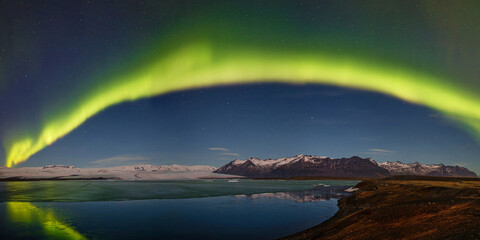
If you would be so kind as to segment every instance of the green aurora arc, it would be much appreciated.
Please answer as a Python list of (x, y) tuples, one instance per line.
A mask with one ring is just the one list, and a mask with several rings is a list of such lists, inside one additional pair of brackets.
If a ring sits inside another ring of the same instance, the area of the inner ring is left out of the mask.
[(40, 131), (34, 134), (30, 133), (8, 138), (5, 142), (6, 154), (6, 167), (12, 167), (25, 161), (31, 156), (70, 132), (94, 115), (112, 105), (182, 90), (223, 85), (267, 82), (301, 84), (326, 84), (378, 92), (402, 99), (409, 102), (429, 107), (457, 120), (471, 132), (476, 138), (480, 140), (480, 99), (478, 95), (449, 81), (436, 76), (379, 62), (371, 62), (358, 58), (323, 54), (319, 52), (271, 50), (260, 47), (245, 46), (223, 47), (208, 41), (194, 41), (194, 44), (186, 44), (163, 56), (155, 59), (141, 68), (129, 71), (125, 74), (115, 76), (89, 90), (78, 99), (62, 106), (60, 111), (47, 115)]

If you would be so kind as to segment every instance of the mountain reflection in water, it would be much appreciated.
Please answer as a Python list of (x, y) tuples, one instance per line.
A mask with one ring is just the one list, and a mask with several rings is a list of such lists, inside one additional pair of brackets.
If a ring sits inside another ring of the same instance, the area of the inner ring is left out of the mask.
[(346, 187), (342, 186), (338, 186), (318, 185), (314, 189), (310, 190), (287, 192), (264, 193), (256, 194), (248, 194), (235, 195), (236, 198), (245, 198), (253, 200), (263, 198), (277, 199), (288, 200), (294, 201), (299, 203), (308, 202), (313, 202), (324, 201), (332, 199), (337, 199), (349, 194), (345, 192)]

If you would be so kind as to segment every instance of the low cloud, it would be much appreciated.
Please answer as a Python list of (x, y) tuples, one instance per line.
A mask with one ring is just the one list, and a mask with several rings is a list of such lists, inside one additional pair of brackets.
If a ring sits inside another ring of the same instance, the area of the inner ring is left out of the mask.
[(210, 147), (212, 148), (208, 148), (208, 150), (215, 151), (225, 151), (226, 152), (230, 150), (226, 148), (214, 147)]
[(219, 153), (219, 155), (223, 155), (234, 156), (238, 156), (236, 157), (241, 156), (239, 154), (235, 153)]
[(387, 154), (394, 153), (394, 151), (383, 149), (368, 149), (369, 152), (376, 153), (383, 153)]
[(236, 156), (236, 157), (240, 156), (239, 154), (235, 153), (228, 152), (229, 150), (230, 152), (230, 150), (226, 148), (216, 147), (210, 147), (212, 148), (208, 148), (208, 150), (215, 151), (221, 151), (217, 154), (219, 155), (230, 156)]
[(101, 159), (89, 162), (89, 163), (102, 165), (118, 163), (124, 162), (141, 161), (146, 161), (151, 159), (149, 158), (144, 156), (138, 155), (119, 155), (113, 157)]

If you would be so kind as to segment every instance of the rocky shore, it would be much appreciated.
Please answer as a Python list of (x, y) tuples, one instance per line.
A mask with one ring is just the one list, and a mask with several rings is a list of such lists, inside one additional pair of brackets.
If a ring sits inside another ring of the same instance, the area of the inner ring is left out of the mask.
[(364, 180), (356, 185), (359, 190), (351, 196), (345, 197), (338, 201), (339, 210), (335, 216), (319, 225), (304, 231), (284, 238), (285, 239), (480, 239), (480, 178), (431, 177), (409, 176), (398, 176), (396, 177)]

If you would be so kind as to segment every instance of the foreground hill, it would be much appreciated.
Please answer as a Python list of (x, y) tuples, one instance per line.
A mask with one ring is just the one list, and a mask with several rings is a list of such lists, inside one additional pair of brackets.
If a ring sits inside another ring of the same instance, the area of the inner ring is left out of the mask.
[(344, 239), (349, 240), (396, 239), (480, 239), (480, 179), (474, 178), (432, 177), (414, 176), (398, 176), (390, 178), (362, 181), (355, 187), (359, 190), (351, 196), (345, 197), (338, 201), (339, 210), (335, 216), (317, 226), (285, 238), (286, 239)]
[(455, 166), (446, 166), (442, 164), (428, 165), (423, 165), (419, 163), (407, 164), (399, 162), (388, 162), (379, 164), (370, 158), (362, 158), (355, 156), (348, 158), (333, 159), (328, 157), (323, 157), (308, 155), (296, 155), (298, 156), (276, 159), (269, 159), (263, 160), (256, 158), (250, 158), (246, 160), (236, 160), (229, 163), (216, 170), (215, 173), (231, 174), (256, 178), (264, 178), (279, 177), (284, 178), (300, 176), (318, 176), (341, 177), (384, 177), (396, 175), (411, 175), (434, 176), (461, 176), (476, 177), (476, 174), (463, 167)]

